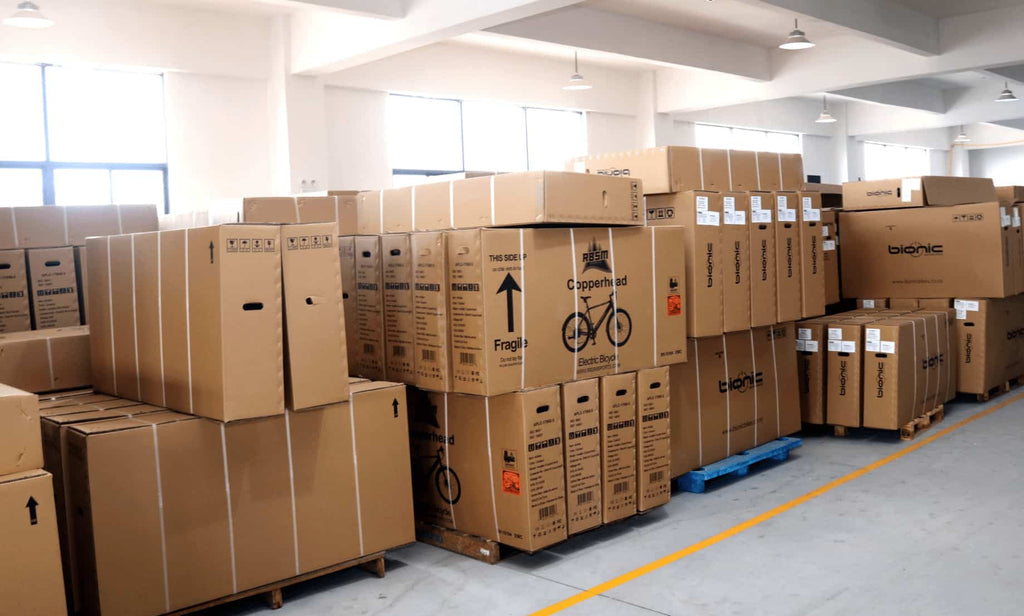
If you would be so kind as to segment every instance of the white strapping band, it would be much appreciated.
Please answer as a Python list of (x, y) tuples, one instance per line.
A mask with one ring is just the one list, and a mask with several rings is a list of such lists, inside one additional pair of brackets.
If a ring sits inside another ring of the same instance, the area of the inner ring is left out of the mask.
[(124, 234), (123, 227), (121, 207), (120, 205), (114, 205), (117, 216), (118, 222), (118, 234)]
[(776, 154), (778, 163), (779, 179), (779, 184), (782, 190), (787, 190), (783, 180), (783, 176), (781, 162), (781, 154)]
[(228, 460), (226, 448), (226, 435), (225, 424), (220, 423), (220, 436), (222, 448), (222, 459), (227, 508), (227, 514), (229, 537), (229, 542), (231, 565), (233, 593), (238, 593), (237, 582), (234, 532), (230, 483), (228, 467)]
[(490, 489), (492, 509), (494, 520), (494, 529), (496, 538), (500, 537), (496, 504), (493, 461), (490, 426), (489, 397), (484, 397), (485, 407), (485, 422), (487, 433), (487, 454), (490, 483)]
[(733, 184), (732, 172), (731, 167), (731, 150), (727, 149), (726, 151), (727, 157), (727, 164), (729, 187), (730, 190), (736, 190)]
[(445, 469), (448, 498), (447, 500), (449, 507), (452, 525), (453, 529), (457, 530), (457, 526), (451, 490), (451, 482), (450, 467), (452, 463), (450, 452), (448, 448), (449, 438), (448, 405), (448, 393), (443, 393), (444, 409), (444, 443), (443, 447), (447, 464)]
[(62, 207), (63, 220), (64, 232), (65, 245), (70, 245), (69, 233), (67, 217), (67, 207)]
[(14, 247), (17, 248), (20, 244), (18, 234), (15, 212), (15, 207), (11, 207), (7, 209), (9, 209), (14, 242)]
[(156, 424), (152, 424), (152, 429), (154, 448), (156, 481), (157, 491), (162, 560), (165, 606), (166, 611), (170, 611), (167, 554), (167, 545), (165, 528), (164, 509), (164, 501), (163, 496), (158, 433)]
[(756, 152), (754, 153), (755, 159), (755, 166), (757, 181), (758, 190), (762, 189), (761, 183), (760, 168), (759, 158), (757, 156)]
[(295, 222), (300, 223), (302, 222), (300, 213), (298, 197), (293, 197), (293, 204), (295, 216)]
[(349, 404), (350, 414), (351, 435), (353, 456), (355, 487), (355, 492), (357, 512), (357, 524), (359, 539), (360, 556), (365, 554), (364, 548), (361, 509), (361, 505), (359, 481), (359, 472), (357, 448), (355, 433), (355, 417), (354, 413), (355, 397), (352, 397)]
[(108, 297), (108, 306), (110, 337), (111, 359), (111, 366), (112, 388), (115, 395), (119, 393), (117, 387), (116, 354), (114, 336), (114, 322), (112, 292), (112, 276), (110, 242), (110, 236), (106, 236), (107, 275)]
[(772, 354), (773, 368), (773, 373), (775, 384), (776, 412), (776, 436), (779, 436), (781, 432), (781, 428), (780, 413), (781, 413), (779, 396), (778, 373), (778, 369), (776, 356), (775, 339), (775, 325), (770, 328)]
[(162, 320), (162, 240), (163, 232), (157, 232), (157, 287), (158, 295), (157, 302), (158, 322), (159, 344), (161, 387), (162, 399), (162, 405), (166, 407), (166, 387), (164, 357), (163, 333)]
[(416, 231), (416, 187), (415, 185), (411, 187), (411, 213), (410, 224), (409, 231)]
[[(908, 318), (909, 322), (911, 323), (914, 342), (913, 346), (914, 356), (914, 371), (913, 369), (915, 388), (915, 399), (917, 396), (918, 387), (917, 368), (918, 364), (917, 349), (916, 326), (916, 321), (912, 318)], [(915, 407), (916, 405), (916, 398), (915, 400)]]
[(731, 400), (730, 373), (728, 365), (728, 360), (726, 340), (724, 332), (721, 337), (723, 346), (722, 351), (723, 358), (724, 378), (726, 382), (726, 450), (727, 455), (732, 455), (731, 444)]
[[(521, 281), (520, 283), (521, 289), (520, 295), (522, 330), (521, 336), (523, 340), (527, 340), (527, 333), (526, 326), (527, 316), (525, 304), (526, 287), (525, 278), (525, 273), (524, 232), (521, 227), (519, 230), (519, 258)], [(526, 347), (524, 343), (522, 348), (521, 375), (521, 389), (525, 389), (526, 375)], [(493, 187), (493, 175), (492, 177), (492, 189)]]
[(138, 336), (136, 299), (137, 295), (136, 282), (135, 257), (135, 236), (133, 233), (130, 237), (131, 267), (132, 299), (133, 325), (134, 351), (135, 358), (136, 394), (140, 400), (142, 399), (141, 384), (141, 372), (139, 364)]
[(49, 379), (50, 389), (52, 390), (56, 389), (52, 353), (51, 338), (47, 336), (46, 341), (47, 352), (49, 371)]
[(449, 181), (449, 222), (448, 227), (451, 228), (455, 227), (454, 222), (454, 181)]
[[(287, 406), (285, 409), (285, 421), (288, 463), (289, 476), (291, 500), (291, 508), (293, 531), (293, 535), (295, 566), (296, 575), (300, 574), (299, 546), (297, 532), (297, 507), (295, 495), (295, 486), (293, 456), (292, 441), (290, 429), (290, 414)], [(354, 396), (350, 405), (354, 404)]]
[(757, 436), (758, 420), (759, 416), (758, 412), (758, 408), (757, 375), (758, 373), (756, 363), (755, 343), (754, 342), (753, 329), (749, 329), (749, 335), (751, 350), (752, 367), (754, 378), (754, 440), (755, 444), (759, 442)]
[(650, 229), (651, 239), (651, 262), (652, 284), (652, 320), (654, 332), (653, 341), (653, 348), (652, 365), (657, 367), (659, 358), (658, 353), (658, 320), (659, 304), (658, 299), (657, 276), (656, 237), (658, 236), (656, 229)]
[(698, 464), (703, 465), (702, 439), (700, 436), (702, 433), (702, 403), (700, 383), (701, 383), (699, 357), (699, 339), (693, 338), (694, 348), (693, 359), (695, 364), (697, 403), (697, 419), (698, 449)]
[(701, 190), (705, 189), (704, 171), (703, 162), (703, 148), (698, 148), (698, 154), (700, 174)]
[(188, 246), (189, 234), (187, 230), (184, 234), (185, 244), (184, 256), (185, 290), (184, 297), (185, 307), (186, 340), (188, 384), (189, 413), (193, 413), (193, 390), (192, 373), (191, 350), (190, 308), (190, 290)]
[(612, 292), (612, 312), (609, 318), (613, 319), (615, 326), (616, 342), (613, 346), (615, 350), (615, 371), (618, 372), (619, 368), (619, 329), (617, 295), (617, 287), (613, 285), (616, 279), (615, 270), (615, 259), (613, 233), (612, 228), (608, 227), (609, 250), (609, 254), (611, 262), (611, 276), (613, 281)]
[[(936, 318), (935, 323), (936, 349), (936, 355), (937, 361), (939, 356), (939, 337), (938, 322), (938, 318)], [(940, 377), (936, 379), (936, 390), (935, 394), (936, 398), (936, 404), (938, 403), (939, 393), (939, 387), (941, 383), (941, 379)], [(937, 373), (939, 372), (937, 369)]]
[(336, 196), (334, 196), (335, 221), (338, 225), (338, 233), (340, 236), (340, 221), (339, 202), (339, 198)]
[(494, 182), (495, 176), (491, 175), (489, 183), (490, 191), (490, 216), (491, 224), (494, 225), (495, 223), (495, 189)]
[(379, 193), (379, 231), (382, 235), (384, 232), (384, 192), (382, 189)]
[[(578, 279), (577, 265), (575, 259), (575, 245), (574, 228), (569, 228), (570, 236), (571, 258), (574, 286), (573, 284), (574, 300), (574, 313), (579, 311), (579, 298), (578, 287), (575, 283)], [(577, 380), (578, 376), (578, 358), (579, 342), (577, 339), (574, 344), (573, 357), (573, 381)], [(578, 338), (579, 332), (578, 325), (575, 334)]]

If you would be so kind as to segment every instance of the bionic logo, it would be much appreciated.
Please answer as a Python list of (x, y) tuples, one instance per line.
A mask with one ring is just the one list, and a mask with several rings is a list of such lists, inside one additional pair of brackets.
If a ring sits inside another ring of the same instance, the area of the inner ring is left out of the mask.
[(941, 244), (923, 244), (915, 242), (911, 244), (906, 244), (888, 245), (888, 253), (891, 255), (908, 255), (912, 257), (929, 256), (942, 255), (945, 247)]

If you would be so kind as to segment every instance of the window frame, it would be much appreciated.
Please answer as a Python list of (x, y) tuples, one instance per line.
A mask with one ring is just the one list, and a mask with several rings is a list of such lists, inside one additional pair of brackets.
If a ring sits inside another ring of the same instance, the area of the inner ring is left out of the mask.
[[(42, 174), (43, 207), (55, 205), (56, 198), (54, 179), (54, 171), (60, 169), (106, 169), (110, 176), (111, 203), (113, 203), (113, 181), (112, 172), (119, 170), (148, 170), (161, 171), (163, 180), (164, 215), (170, 213), (168, 163), (81, 162), (56, 162), (51, 159), (49, 122), (47, 100), (46, 69), (53, 64), (37, 64), (42, 85), (43, 131), (45, 161), (26, 161), (0, 160), (0, 168), (17, 169), (39, 169)], [(159, 74), (163, 83), (163, 73)]]
[[(865, 140), (862, 143), (861, 163), (864, 174), (864, 179), (868, 181), (882, 179), (887, 179), (891, 177), (910, 177), (922, 175), (928, 175), (931, 171), (931, 148), (912, 145), (879, 142), (875, 141)], [(881, 177), (869, 177), (867, 172), (869, 167), (867, 160), (868, 156), (867, 146), (871, 145), (883, 148), (883, 155), (888, 156), (889, 149), (901, 149), (905, 156), (909, 150), (917, 150), (924, 153), (924, 161), (925, 165), (923, 169), (915, 170), (905, 169), (905, 162), (895, 174), (885, 174)]]

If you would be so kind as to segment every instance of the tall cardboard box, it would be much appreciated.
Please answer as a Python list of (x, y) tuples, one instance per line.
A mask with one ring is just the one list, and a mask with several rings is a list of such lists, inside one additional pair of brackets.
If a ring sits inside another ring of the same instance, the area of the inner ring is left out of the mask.
[(843, 184), (843, 210), (862, 210), (932, 206), (943, 206), (989, 202), (997, 202), (997, 196), (992, 180), (988, 178), (955, 177), (947, 176), (923, 176), (919, 177), (866, 181), (848, 182)]
[(776, 238), (772, 204), (773, 198), (771, 194), (766, 192), (756, 193), (749, 194), (750, 214), (750, 276), (751, 290), (750, 327), (757, 327), (775, 324), (777, 316), (777, 303)]
[(992, 388), (1024, 371), (1024, 336), (1019, 335), (1024, 327), (1024, 295), (1000, 299), (957, 299), (954, 303), (957, 338), (956, 358), (958, 365), (958, 382), (957, 391), (965, 393), (986, 393)]
[(717, 406), (720, 397), (724, 405), (724, 397), (718, 393), (718, 381), (723, 377), (721, 369), (722, 337), (717, 336), (704, 339), (688, 338), (688, 362), (670, 366), (670, 404), (671, 460), (670, 475), (675, 478), (717, 459), (712, 457), (705, 458), (702, 437), (703, 416)]
[[(755, 361), (751, 330), (727, 333), (722, 338), (722, 361), (717, 388), (719, 393), (725, 400), (724, 412), (725, 438), (725, 457), (747, 450), (755, 446), (762, 426), (758, 424), (756, 394), (758, 389), (764, 385), (765, 369)], [(702, 441), (712, 441), (716, 437), (713, 433), (702, 434)]]
[(7, 385), (0, 385), (0, 475), (7, 475), (42, 468), (43, 466), (39, 421), (40, 421), (38, 400), (36, 395)]
[(593, 378), (561, 384), (561, 398), (563, 413), (563, 427), (567, 529), (570, 536), (602, 524), (601, 412), (599, 379)]
[(667, 503), (671, 496), (671, 436), (669, 367), (660, 367), (638, 371), (636, 376), (637, 408), (636, 452), (637, 456), (637, 510), (642, 512)]
[(355, 355), (350, 362), (350, 372), (355, 375), (377, 380), (385, 380), (385, 336), (383, 282), (383, 261), (381, 251), (381, 241), (379, 236), (355, 236), (354, 241), (356, 276), (356, 334), (354, 338), (349, 338), (349, 344), (355, 348)]
[(286, 225), (281, 228), (284, 323), (286, 403), (292, 411), (343, 401), (348, 398), (348, 371), (340, 258), (335, 245), (337, 234), (336, 222)]
[(796, 328), (794, 323), (783, 323), (772, 326), (752, 330), (754, 363), (758, 370), (764, 372), (764, 381), (754, 389), (757, 395), (755, 444), (760, 445), (780, 437), (792, 434), (800, 430), (801, 421), (796, 344)]
[(327, 191), (327, 195), (301, 195), (294, 197), (278, 197), (244, 198), (242, 206), (242, 221), (249, 223), (322, 223), (337, 222), (339, 235), (350, 235), (356, 233), (356, 191)]
[(37, 393), (84, 387), (88, 387), (92, 382), (90, 366), (90, 334), (87, 325), (58, 329), (0, 334), (0, 382), (27, 391)]
[(357, 293), (355, 247), (355, 235), (339, 236), (337, 240), (340, 259), (343, 309), (345, 320), (346, 343), (347, 359), (350, 371), (354, 371), (355, 361), (358, 356), (357, 315)]
[(421, 388), (436, 391), (450, 391), (453, 385), (452, 381), (449, 330), (448, 287), (449, 289), (447, 243), (445, 233), (434, 231), (410, 234), (410, 246), (412, 255), (413, 283), (414, 345), (415, 369), (414, 385)]
[(826, 270), (824, 262), (823, 237), (823, 225), (821, 203), (821, 194), (816, 192), (800, 192), (796, 194), (800, 201), (800, 221), (801, 287), (801, 317), (810, 318), (825, 314), (826, 296)]
[(565, 480), (563, 461), (561, 412), (558, 387), (549, 387), (491, 397), (426, 392), (416, 400), (409, 425), (417, 519), (426, 522), (484, 537), (531, 552), (566, 539)]
[(157, 230), (158, 226), (156, 207), (152, 205), (68, 206), (44, 206), (4, 208), (4, 214), (0, 216), (0, 250), (19, 248), (42, 248), (84, 245), (87, 237), (113, 235)]
[(827, 318), (800, 321), (796, 325), (797, 338), (796, 342), (801, 415), (802, 422), (810, 424), (827, 424), (826, 409), (826, 395)]
[(112, 338), (113, 352), (111, 368), (114, 372), (116, 389), (108, 392), (125, 398), (140, 399), (139, 350), (137, 336), (137, 308), (135, 300), (134, 235), (106, 236), (109, 263), (110, 305), (110, 321), (112, 329)]
[(776, 236), (777, 322), (795, 321), (801, 318), (803, 314), (802, 305), (802, 257), (800, 245), (801, 230), (797, 212), (798, 205), (796, 193), (775, 192), (777, 222), (775, 226)]
[(51, 478), (50, 474), (41, 470), (32, 470), (0, 476), (0, 506), (0, 555), (4, 564), (0, 577), (0, 594), (4, 602), (4, 612), (21, 616), (52, 616), (66, 613), (66, 609)]
[(139, 384), (138, 399), (155, 405), (166, 406), (166, 372), (164, 368), (164, 345), (161, 301), (163, 297), (161, 263), (162, 236), (160, 232), (150, 232), (130, 235), (134, 272), (134, 319), (133, 324), (135, 344), (138, 349), (138, 362)]
[(647, 225), (683, 225), (686, 251), (685, 260), (687, 331), (689, 336), (699, 337), (720, 334), (724, 326), (723, 287), (726, 278), (723, 273), (724, 259), (722, 253), (722, 197), (718, 193), (703, 191), (687, 191), (687, 192), (648, 196), (647, 201)]
[(632, 516), (637, 512), (637, 405), (635, 372), (601, 377), (600, 382), (601, 406), (602, 517), (605, 524)]
[(27, 331), (31, 329), (31, 320), (25, 250), (0, 250), (0, 333), (10, 333), (22, 331)]
[[(163, 371), (162, 405), (184, 411), (193, 412), (192, 379), (192, 368), (190, 360), (190, 332), (188, 279), (181, 274), (187, 270), (187, 230), (160, 231), (158, 238), (159, 248), (159, 295), (168, 301), (161, 302), (160, 319)], [(101, 343), (98, 332), (92, 341), (94, 358)], [(94, 310), (96, 327), (102, 327), (103, 317)], [(100, 291), (101, 300), (91, 299), (91, 306), (102, 306), (104, 300)], [(91, 278), (102, 278), (103, 264), (99, 268), (100, 274)], [(93, 252), (92, 239), (86, 249)], [(98, 386), (98, 391), (111, 391)], [(90, 259), (91, 269), (94, 262)]]
[(726, 264), (723, 280), (723, 330), (729, 332), (749, 329), (751, 320), (751, 269), (750, 250), (749, 195), (745, 193), (726, 193), (721, 196), (723, 210), (721, 231), (723, 259)]
[(327, 195), (335, 198), (337, 207), (335, 219), (338, 224), (339, 235), (353, 235), (357, 233), (357, 196), (360, 191), (352, 190), (328, 190)]
[(383, 272), (383, 288), (386, 370), (389, 380), (411, 383), (415, 380), (415, 321), (413, 299), (413, 259), (409, 233), (392, 233), (380, 237)]
[(917, 390), (920, 386), (917, 381), (918, 362), (915, 347), (915, 329), (913, 321), (906, 319), (895, 319), (876, 322), (865, 328), (865, 353), (864, 357), (865, 389), (863, 416), (863, 426), (884, 429), (898, 429), (913, 419), (917, 410)]
[(870, 316), (839, 321), (830, 321), (827, 325), (827, 416), (829, 424), (850, 427), (858, 427), (862, 425), (864, 339), (863, 335), (864, 325), (878, 320)]
[(821, 214), (822, 220), (822, 240), (821, 244), (822, 260), (824, 266), (825, 296), (826, 305), (838, 303), (842, 298), (840, 287), (839, 253), (837, 248), (839, 240), (837, 226), (837, 213), (832, 210), (823, 210)]
[(29, 249), (26, 252), (33, 321), (35, 329), (48, 329), (81, 325), (78, 303), (77, 280), (73, 247), (69, 247)]

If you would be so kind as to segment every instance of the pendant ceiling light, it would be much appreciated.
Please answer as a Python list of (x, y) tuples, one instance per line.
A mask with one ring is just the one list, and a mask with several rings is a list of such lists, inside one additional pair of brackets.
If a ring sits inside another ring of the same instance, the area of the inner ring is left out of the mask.
[(43, 15), (39, 7), (32, 2), (26, 1), (18, 4), (15, 13), (11, 16), (3, 20), (3, 25), (25, 28), (37, 29), (46, 28), (53, 26), (54, 22)]
[(779, 46), (783, 50), (798, 50), (807, 49), (815, 46), (815, 44), (808, 40), (804, 32), (798, 28), (798, 22), (794, 18), (794, 28), (787, 37)]
[(995, 102), (1014, 102), (1019, 100), (1014, 94), (1008, 87), (1008, 82), (1004, 82), (1004, 88), (1000, 94), (995, 100)]
[(823, 107), (821, 112), (818, 118), (814, 121), (817, 123), (833, 123), (838, 120), (833, 116), (831, 114), (827, 106), (827, 99), (825, 95), (823, 95)]
[(963, 126), (961, 124), (959, 133), (952, 142), (957, 143), (966, 143), (971, 141), (970, 137), (966, 133)]
[(582, 75), (579, 71), (578, 64), (578, 52), (574, 50), (574, 70), (567, 83), (561, 88), (564, 90), (574, 91), (579, 90), (587, 90), (593, 87)]

